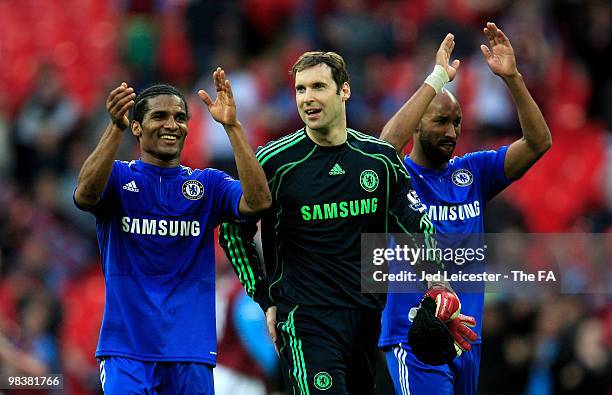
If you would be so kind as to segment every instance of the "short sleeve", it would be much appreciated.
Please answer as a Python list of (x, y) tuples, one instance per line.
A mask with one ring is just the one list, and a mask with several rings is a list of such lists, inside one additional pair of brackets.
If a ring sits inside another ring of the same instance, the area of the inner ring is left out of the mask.
[(211, 173), (210, 180), (214, 190), (215, 206), (216, 212), (219, 212), (218, 220), (219, 222), (235, 220), (243, 220), (247, 219), (240, 214), (239, 209), (240, 200), (243, 194), (242, 190), (241, 183), (226, 173), (220, 170), (210, 169)]
[(116, 199), (117, 183), (118, 182), (121, 163), (120, 161), (114, 161), (112, 169), (108, 181), (98, 203), (95, 206), (88, 208), (81, 206), (77, 203), (75, 198), (76, 188), (73, 192), (73, 202), (78, 209), (90, 212), (97, 217), (105, 217), (109, 216), (114, 205), (113, 203)]
[(506, 178), (504, 171), (504, 163), (508, 146), (503, 146), (496, 150), (478, 151), (465, 156), (471, 163), (473, 169), (479, 173), (476, 177), (480, 180), (481, 186), (481, 192), (485, 202), (491, 199), (512, 183), (512, 181)]

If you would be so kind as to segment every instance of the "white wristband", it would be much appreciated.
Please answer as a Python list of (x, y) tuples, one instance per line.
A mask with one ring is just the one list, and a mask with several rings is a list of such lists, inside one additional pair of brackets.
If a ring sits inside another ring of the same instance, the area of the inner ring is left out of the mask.
[(435, 91), (437, 95), (443, 87), (445, 83), (449, 82), (449, 77), (447, 72), (445, 68), (439, 65), (435, 65), (433, 72), (425, 79), (424, 83), (429, 84)]

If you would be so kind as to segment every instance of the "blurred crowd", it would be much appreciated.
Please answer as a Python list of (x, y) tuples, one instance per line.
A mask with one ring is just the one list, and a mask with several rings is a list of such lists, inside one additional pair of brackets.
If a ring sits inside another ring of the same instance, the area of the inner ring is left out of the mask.
[[(479, 50), (485, 21), (495, 21), (508, 35), (515, 50), (519, 67), (553, 134), (553, 148), (526, 176), (495, 199), (485, 213), (488, 232), (611, 233), (612, 225), (612, 80), (609, 64), (612, 36), (612, 4), (605, 0), (490, 0), (486, 1), (456, 0), (12, 0), (0, 2), (0, 250), (0, 374), (17, 372), (31, 374), (64, 373), (64, 390), (55, 393), (78, 394), (100, 393), (95, 351), (104, 303), (104, 285), (100, 267), (93, 216), (76, 210), (71, 200), (79, 169), (108, 123), (104, 102), (109, 90), (125, 80), (138, 91), (157, 80), (172, 83), (187, 93), (192, 115), (182, 163), (194, 167), (215, 167), (235, 174), (232, 151), (224, 131), (211, 118), (195, 94), (198, 88), (211, 89), (213, 67), (223, 65), (232, 83), (240, 117), (253, 148), (302, 127), (295, 106), (289, 68), (303, 51), (320, 49), (337, 51), (347, 60), (353, 94), (347, 106), (349, 126), (377, 137), (386, 121), (416, 89), (431, 70), (436, 49), (447, 31), (453, 33), (457, 44), (453, 56), (463, 61), (456, 80), (447, 87), (457, 95), (463, 110), (463, 130), (457, 154), (514, 142), (521, 134), (511, 98), (501, 80), (490, 72)], [(612, 394), (612, 249), (608, 249), (601, 270), (604, 288), (591, 289), (588, 281), (578, 284), (569, 294), (487, 295), (479, 391), (483, 394)], [(244, 296), (222, 253), (217, 254), (218, 277), (219, 393), (262, 394), (278, 390), (280, 384), (274, 354), (261, 321), (263, 316)], [(127, 160), (139, 157), (135, 139), (126, 135), (117, 158)], [(577, 268), (589, 265), (574, 257)]]

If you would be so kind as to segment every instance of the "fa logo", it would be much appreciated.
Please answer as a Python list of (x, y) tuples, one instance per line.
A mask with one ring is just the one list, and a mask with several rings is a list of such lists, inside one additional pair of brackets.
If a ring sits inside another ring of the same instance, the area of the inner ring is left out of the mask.
[(375, 171), (369, 170), (364, 170), (360, 176), (360, 183), (363, 189), (368, 192), (373, 192), (378, 187), (379, 181), (378, 176)]
[(204, 194), (204, 188), (202, 183), (196, 180), (188, 180), (183, 183), (182, 188), (182, 192), (185, 197), (190, 200), (197, 200), (202, 198)]
[(471, 172), (465, 169), (460, 169), (453, 172), (452, 176), (452, 180), (455, 185), (462, 187), (468, 186), (472, 184), (473, 180), (473, 176)]
[(314, 384), (317, 389), (322, 390), (326, 390), (332, 387), (332, 377), (326, 372), (318, 372), (314, 377)]

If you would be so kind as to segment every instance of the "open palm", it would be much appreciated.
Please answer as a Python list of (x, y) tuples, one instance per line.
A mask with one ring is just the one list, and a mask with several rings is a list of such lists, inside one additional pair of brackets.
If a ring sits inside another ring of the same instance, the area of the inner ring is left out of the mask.
[(237, 116), (236, 107), (230, 83), (226, 78), (224, 70), (219, 67), (214, 71), (213, 76), (214, 83), (217, 95), (216, 100), (213, 102), (208, 93), (203, 90), (199, 90), (198, 93), (199, 97), (205, 102), (212, 117), (218, 122), (226, 126), (231, 126), (237, 124)]
[(489, 66), (493, 73), (503, 78), (513, 77), (518, 73), (514, 51), (508, 38), (501, 29), (497, 28), (495, 24), (489, 22), (483, 30), (484, 33), (489, 42), (490, 48), (485, 45), (480, 46), (482, 52)]
[(452, 34), (448, 33), (442, 42), (436, 54), (436, 65), (442, 66), (446, 71), (449, 77), (449, 81), (453, 81), (457, 73), (458, 67), (459, 69), (460, 61), (456, 59), (449, 65), (450, 58), (453, 50), (455, 46), (454, 37)]

